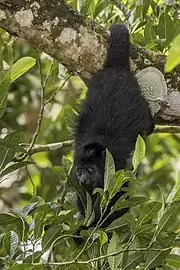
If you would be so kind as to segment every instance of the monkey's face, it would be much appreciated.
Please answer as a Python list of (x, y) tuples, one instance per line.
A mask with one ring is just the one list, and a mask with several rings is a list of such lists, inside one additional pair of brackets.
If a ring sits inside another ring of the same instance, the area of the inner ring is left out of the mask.
[(80, 185), (82, 185), (87, 191), (92, 192), (94, 188), (99, 187), (103, 188), (103, 178), (100, 171), (95, 164), (87, 164), (85, 165), (80, 165), (76, 166), (76, 174), (78, 178)]

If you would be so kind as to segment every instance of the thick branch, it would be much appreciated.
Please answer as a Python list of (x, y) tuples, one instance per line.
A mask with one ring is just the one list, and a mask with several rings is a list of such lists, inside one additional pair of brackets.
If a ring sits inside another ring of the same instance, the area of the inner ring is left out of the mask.
[(106, 57), (107, 33), (101, 28), (92, 22), (87, 20), (75, 10), (66, 4), (64, 0), (41, 1), (41, 0), (33, 1), (35, 0), (0, 0), (0, 7), (1, 11), (0, 18), (0, 26), (4, 28), (12, 34), (25, 38), (38, 48), (52, 56), (66, 66), (68, 70), (79, 73), (83, 77), (87, 77), (89, 73), (101, 68)]
[[(0, 27), (4, 28), (10, 33), (26, 39), (39, 49), (49, 54), (62, 63), (71, 71), (78, 74), (84, 79), (89, 78), (91, 73), (95, 72), (98, 69), (102, 68), (106, 57), (107, 47), (107, 40), (108, 36), (107, 31), (96, 24), (85, 18), (75, 10), (66, 4), (65, 0), (43, 0), (0, 0)], [(156, 122), (166, 124), (174, 122), (179, 125), (180, 121), (180, 93), (176, 91), (180, 89), (180, 67), (178, 67), (171, 72), (165, 75), (168, 88), (168, 105), (163, 108), (156, 116)], [(156, 67), (163, 72), (164, 68), (165, 56), (139, 47), (133, 43), (131, 53), (134, 64), (134, 71), (142, 70), (144, 67), (151, 66)]]

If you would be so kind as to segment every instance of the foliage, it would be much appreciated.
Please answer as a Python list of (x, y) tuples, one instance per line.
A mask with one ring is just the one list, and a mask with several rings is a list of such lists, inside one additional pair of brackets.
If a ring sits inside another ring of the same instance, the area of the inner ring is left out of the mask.
[[(0, 158), (1, 162), (0, 177), (0, 268), (11, 269), (52, 269), (56, 267), (62, 269), (137, 269), (180, 269), (179, 243), (179, 220), (180, 196), (179, 169), (180, 137), (176, 134), (154, 134), (150, 136), (145, 144), (144, 140), (139, 136), (136, 144), (136, 148), (132, 158), (132, 169), (115, 172), (113, 159), (110, 153), (106, 151), (105, 190), (95, 189), (101, 204), (101, 211), (126, 181), (130, 181), (130, 186), (125, 189), (125, 195), (119, 199), (111, 210), (121, 209), (129, 207), (130, 211), (103, 230), (99, 227), (100, 223), (95, 227), (81, 233), (87, 240), (83, 246), (76, 246), (73, 240), (73, 234), (80, 225), (91, 223), (94, 217), (93, 206), (88, 194), (87, 198), (81, 197), (87, 209), (85, 220), (79, 219), (76, 213), (75, 200), (76, 192), (82, 196), (78, 183), (72, 180), (71, 175), (73, 154), (71, 142), (69, 140), (73, 139), (73, 126), (74, 118), (78, 113), (80, 101), (84, 98), (86, 87), (79, 77), (73, 76), (65, 70), (63, 66), (44, 53), (37, 52), (29, 43), (19, 38), (14, 38), (0, 28)], [(84, 15), (106, 27), (113, 23), (123, 22), (128, 24), (131, 34), (132, 41), (148, 49), (168, 54), (166, 71), (169, 71), (179, 63), (179, 45), (180, 24), (178, 11), (179, 7), (179, 1), (163, 1), (153, 0), (139, 1), (93, 0), (89, 1), (69, 0), (70, 4)], [(37, 144), (46, 146), (46, 151), (41, 151)], [(51, 143), (58, 143), (57, 147), (52, 147)], [(60, 146), (58, 142), (66, 142)], [(33, 153), (35, 146), (37, 151)]]
[[(176, 255), (169, 255), (172, 249), (179, 245), (178, 230), (179, 221), (177, 218), (180, 208), (179, 199), (179, 186), (175, 186), (169, 195), (170, 200), (164, 203), (163, 198), (159, 201), (151, 200), (141, 196), (136, 196), (136, 190), (129, 187), (126, 191), (127, 195), (131, 194), (131, 197), (125, 201), (121, 198), (112, 209), (112, 212), (118, 209), (129, 207), (136, 210), (134, 214), (130, 212), (126, 214), (120, 219), (113, 222), (109, 227), (104, 230), (99, 228), (100, 224), (85, 233), (86, 243), (80, 250), (74, 243), (72, 234), (80, 223), (74, 216), (75, 211), (72, 209), (66, 209), (62, 210), (60, 202), (45, 202), (42, 197), (35, 196), (31, 199), (30, 203), (20, 208), (12, 210), (8, 213), (4, 213), (0, 214), (1, 243), (7, 260), (5, 266), (11, 269), (22, 269), (22, 262), (27, 269), (32, 269), (33, 266), (42, 266), (43, 262), (52, 267), (53, 263), (49, 257), (53, 254), (59, 254), (62, 262), (56, 264), (64, 268), (67, 263), (79, 265), (83, 263), (88, 265), (87, 269), (96, 268), (102, 269), (107, 267), (108, 262), (110, 269), (133, 269), (138, 265), (146, 269), (150, 269), (157, 266), (165, 267), (165, 262), (171, 266), (176, 266), (180, 264), (180, 256)], [(134, 181), (135, 177), (131, 172), (131, 177), (129, 177), (129, 171), (124, 171), (123, 174), (117, 172), (112, 175), (113, 160), (107, 151), (106, 166), (106, 177), (116, 178), (115, 186), (117, 182), (123, 183), (128, 180)], [(106, 192), (105, 208), (113, 195), (112, 191), (113, 187), (109, 184), (107, 190), (102, 191), (101, 194)], [(139, 148), (141, 149), (139, 142), (137, 141), (134, 157), (138, 157)], [(87, 210), (84, 224), (91, 214)], [(67, 161), (69, 165), (65, 167), (68, 172), (71, 167), (71, 162)], [(89, 199), (87, 207), (92, 210)], [(63, 181), (66, 181), (67, 175), (65, 173)], [(21, 263), (18, 268), (16, 262)], [(111, 238), (109, 242), (107, 235)], [(103, 195), (100, 202), (103, 202)], [(60, 171), (63, 167), (59, 167)], [(62, 253), (62, 246), (64, 251)]]
[(165, 68), (167, 72), (170, 71), (179, 64), (180, 64), (180, 54), (179, 52), (180, 48), (179, 50), (180, 42), (180, 34), (178, 34), (176, 38), (173, 41), (171, 47), (169, 51), (169, 55), (168, 55), (166, 64)]

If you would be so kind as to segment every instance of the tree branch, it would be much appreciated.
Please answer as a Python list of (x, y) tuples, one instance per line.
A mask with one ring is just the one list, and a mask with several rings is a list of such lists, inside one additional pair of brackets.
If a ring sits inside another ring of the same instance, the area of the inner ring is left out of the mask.
[[(69, 141), (59, 142), (43, 145), (34, 145), (32, 149), (30, 150), (29, 155), (31, 155), (40, 152), (53, 151), (61, 148), (72, 147), (73, 141), (74, 140), (67, 140)], [(178, 126), (156, 126), (154, 133), (180, 133), (180, 127)], [(25, 147), (23, 148), (28, 149), (30, 145), (28, 144), (21, 143), (20, 146)]]
[[(33, 45), (39, 49), (47, 53), (65, 65), (68, 70), (80, 75), (85, 80), (89, 79), (92, 73), (102, 68), (106, 57), (107, 50), (108, 34), (106, 30), (86, 18), (71, 7), (63, 0), (53, 0), (49, 1), (33, 0), (0, 0), (0, 27), (4, 28), (10, 33), (26, 39)], [(155, 116), (156, 123), (163, 124), (180, 124), (180, 92), (178, 92), (180, 85), (180, 67), (178, 67), (171, 72), (165, 75), (166, 82), (168, 87), (168, 104), (163, 107)], [(164, 72), (165, 55), (160, 54), (140, 47), (132, 43), (131, 54), (134, 63), (133, 68), (136, 72), (148, 66), (153, 66)]]
[[(60, 262), (44, 263), (46, 264), (38, 263), (33, 263), (33, 265), (37, 267), (40, 266), (44, 265), (57, 266), (62, 266), (76, 264), (89, 264), (93, 262), (108, 258), (109, 257), (117, 256), (118, 255), (122, 253), (131, 252), (140, 252), (155, 251), (160, 253), (165, 251), (169, 251), (172, 250), (172, 247), (168, 247), (166, 248), (159, 249), (151, 248), (146, 248), (128, 249), (118, 250), (114, 252), (108, 254), (93, 258), (93, 259), (86, 260), (80, 261), (82, 260), (75, 260)], [(68, 235), (64, 237), (71, 237)]]
[[(62, 148), (68, 147), (72, 147), (73, 141), (71, 140), (67, 141), (54, 143), (43, 145), (34, 145), (30, 152), (29, 153), (30, 155), (40, 152), (52, 151)], [(30, 144), (26, 144), (22, 143), (23, 144), (19, 144), (26, 149), (28, 149), (29, 145)]]

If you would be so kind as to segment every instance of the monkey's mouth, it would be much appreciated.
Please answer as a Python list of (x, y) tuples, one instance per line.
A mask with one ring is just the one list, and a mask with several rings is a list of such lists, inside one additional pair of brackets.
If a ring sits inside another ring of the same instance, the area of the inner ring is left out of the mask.
[(85, 183), (81, 183), (82, 187), (89, 192), (92, 192), (95, 187), (94, 187), (93, 183), (89, 182), (83, 182)]

